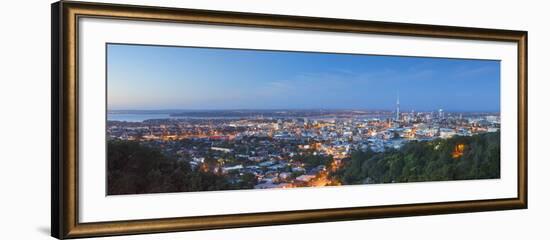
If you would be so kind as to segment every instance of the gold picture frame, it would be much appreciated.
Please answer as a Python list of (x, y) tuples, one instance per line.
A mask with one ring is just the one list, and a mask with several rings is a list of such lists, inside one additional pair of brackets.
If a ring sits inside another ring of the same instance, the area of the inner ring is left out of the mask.
[[(93, 3), (62, 1), (52, 4), (52, 178), (51, 202), (52, 216), (52, 236), (60, 239), (129, 234), (152, 233), (289, 224), (394, 217), (527, 208), (527, 31), (518, 31), (396, 23), (275, 15), (182, 9)], [(330, 32), (344, 32), (460, 39), (500, 41), (517, 43), (518, 127), (517, 125), (518, 147), (517, 165), (518, 169), (517, 190), (518, 194), (516, 198), (397, 205), (292, 211), (157, 219), (145, 219), (125, 221), (111, 221), (88, 223), (79, 223), (78, 180), (79, 167), (78, 162), (79, 142), (78, 103), (78, 18), (85, 17), (185, 23), (215, 24), (260, 27), (265, 28), (310, 30)]]

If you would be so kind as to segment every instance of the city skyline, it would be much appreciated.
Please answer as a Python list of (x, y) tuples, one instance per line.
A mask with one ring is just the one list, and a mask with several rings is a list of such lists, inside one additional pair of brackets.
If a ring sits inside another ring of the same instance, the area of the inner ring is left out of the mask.
[(441, 109), (450, 112), (472, 111), (487, 112), (500, 112), (500, 61), (491, 60), (454, 59), (347, 54), (206, 48), (108, 44), (107, 64), (108, 110), (179, 110), (183, 111), (210, 110), (272, 110), (285, 109), (292, 110), (315, 109), (382, 110), (395, 110), (398, 97), (400, 111), (430, 111)]

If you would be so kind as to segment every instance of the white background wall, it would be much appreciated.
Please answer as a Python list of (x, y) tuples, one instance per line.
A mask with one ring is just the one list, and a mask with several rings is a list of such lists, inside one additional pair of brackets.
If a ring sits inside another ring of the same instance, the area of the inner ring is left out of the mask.
[[(395, 1), (391, 0), (367, 2), (346, 0), (330, 1), (266, 0), (262, 1), (244, 0), (162, 1), (126, 0), (121, 2), (222, 10), (388, 21), (493, 28), (529, 30), (529, 210), (521, 210), (416, 217), (252, 228), (118, 237), (114, 239), (336, 239), (344, 237), (354, 239), (499, 239), (549, 239), (548, 226), (550, 210), (550, 190), (547, 173), (550, 169), (547, 153), (547, 137), (549, 133), (547, 122), (550, 100), (548, 76), (550, 33), (547, 23), (550, 19), (545, 1), (439, 1), (435, 0)], [(49, 175), (50, 163), (50, 1), (4, 1), (0, 15), (0, 168), (0, 239), (49, 239), (50, 187)]]

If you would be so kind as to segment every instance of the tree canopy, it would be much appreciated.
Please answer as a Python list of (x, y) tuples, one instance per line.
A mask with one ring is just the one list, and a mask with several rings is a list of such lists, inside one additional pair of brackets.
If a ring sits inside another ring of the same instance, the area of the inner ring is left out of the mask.
[(344, 184), (380, 183), (403, 182), (437, 181), (452, 180), (481, 179), (500, 178), (500, 132), (481, 134), (469, 137), (458, 136), (448, 139), (440, 139), (428, 142), (413, 141), (406, 144), (399, 149), (386, 149), (386, 151), (377, 153), (370, 150), (364, 151), (354, 151), (342, 168), (332, 174)]
[(202, 191), (208, 191), (226, 189), (230, 189), (233, 187), (225, 177), (209, 172), (205, 172), (193, 170), (188, 162), (184, 161), (178, 161), (161, 153), (158, 149), (141, 145), (137, 142), (131, 141), (109, 141), (107, 149), (108, 169), (108, 195), (127, 194), (158, 193), (175, 192)]

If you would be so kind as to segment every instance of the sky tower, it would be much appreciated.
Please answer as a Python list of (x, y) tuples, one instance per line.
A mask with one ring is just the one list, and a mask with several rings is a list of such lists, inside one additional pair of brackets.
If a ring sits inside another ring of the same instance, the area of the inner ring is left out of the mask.
[(399, 114), (400, 108), (399, 110), (400, 105), (399, 100), (399, 94), (397, 95), (396, 110), (396, 116), (395, 121), (399, 121), (400, 117), (400, 112)]

